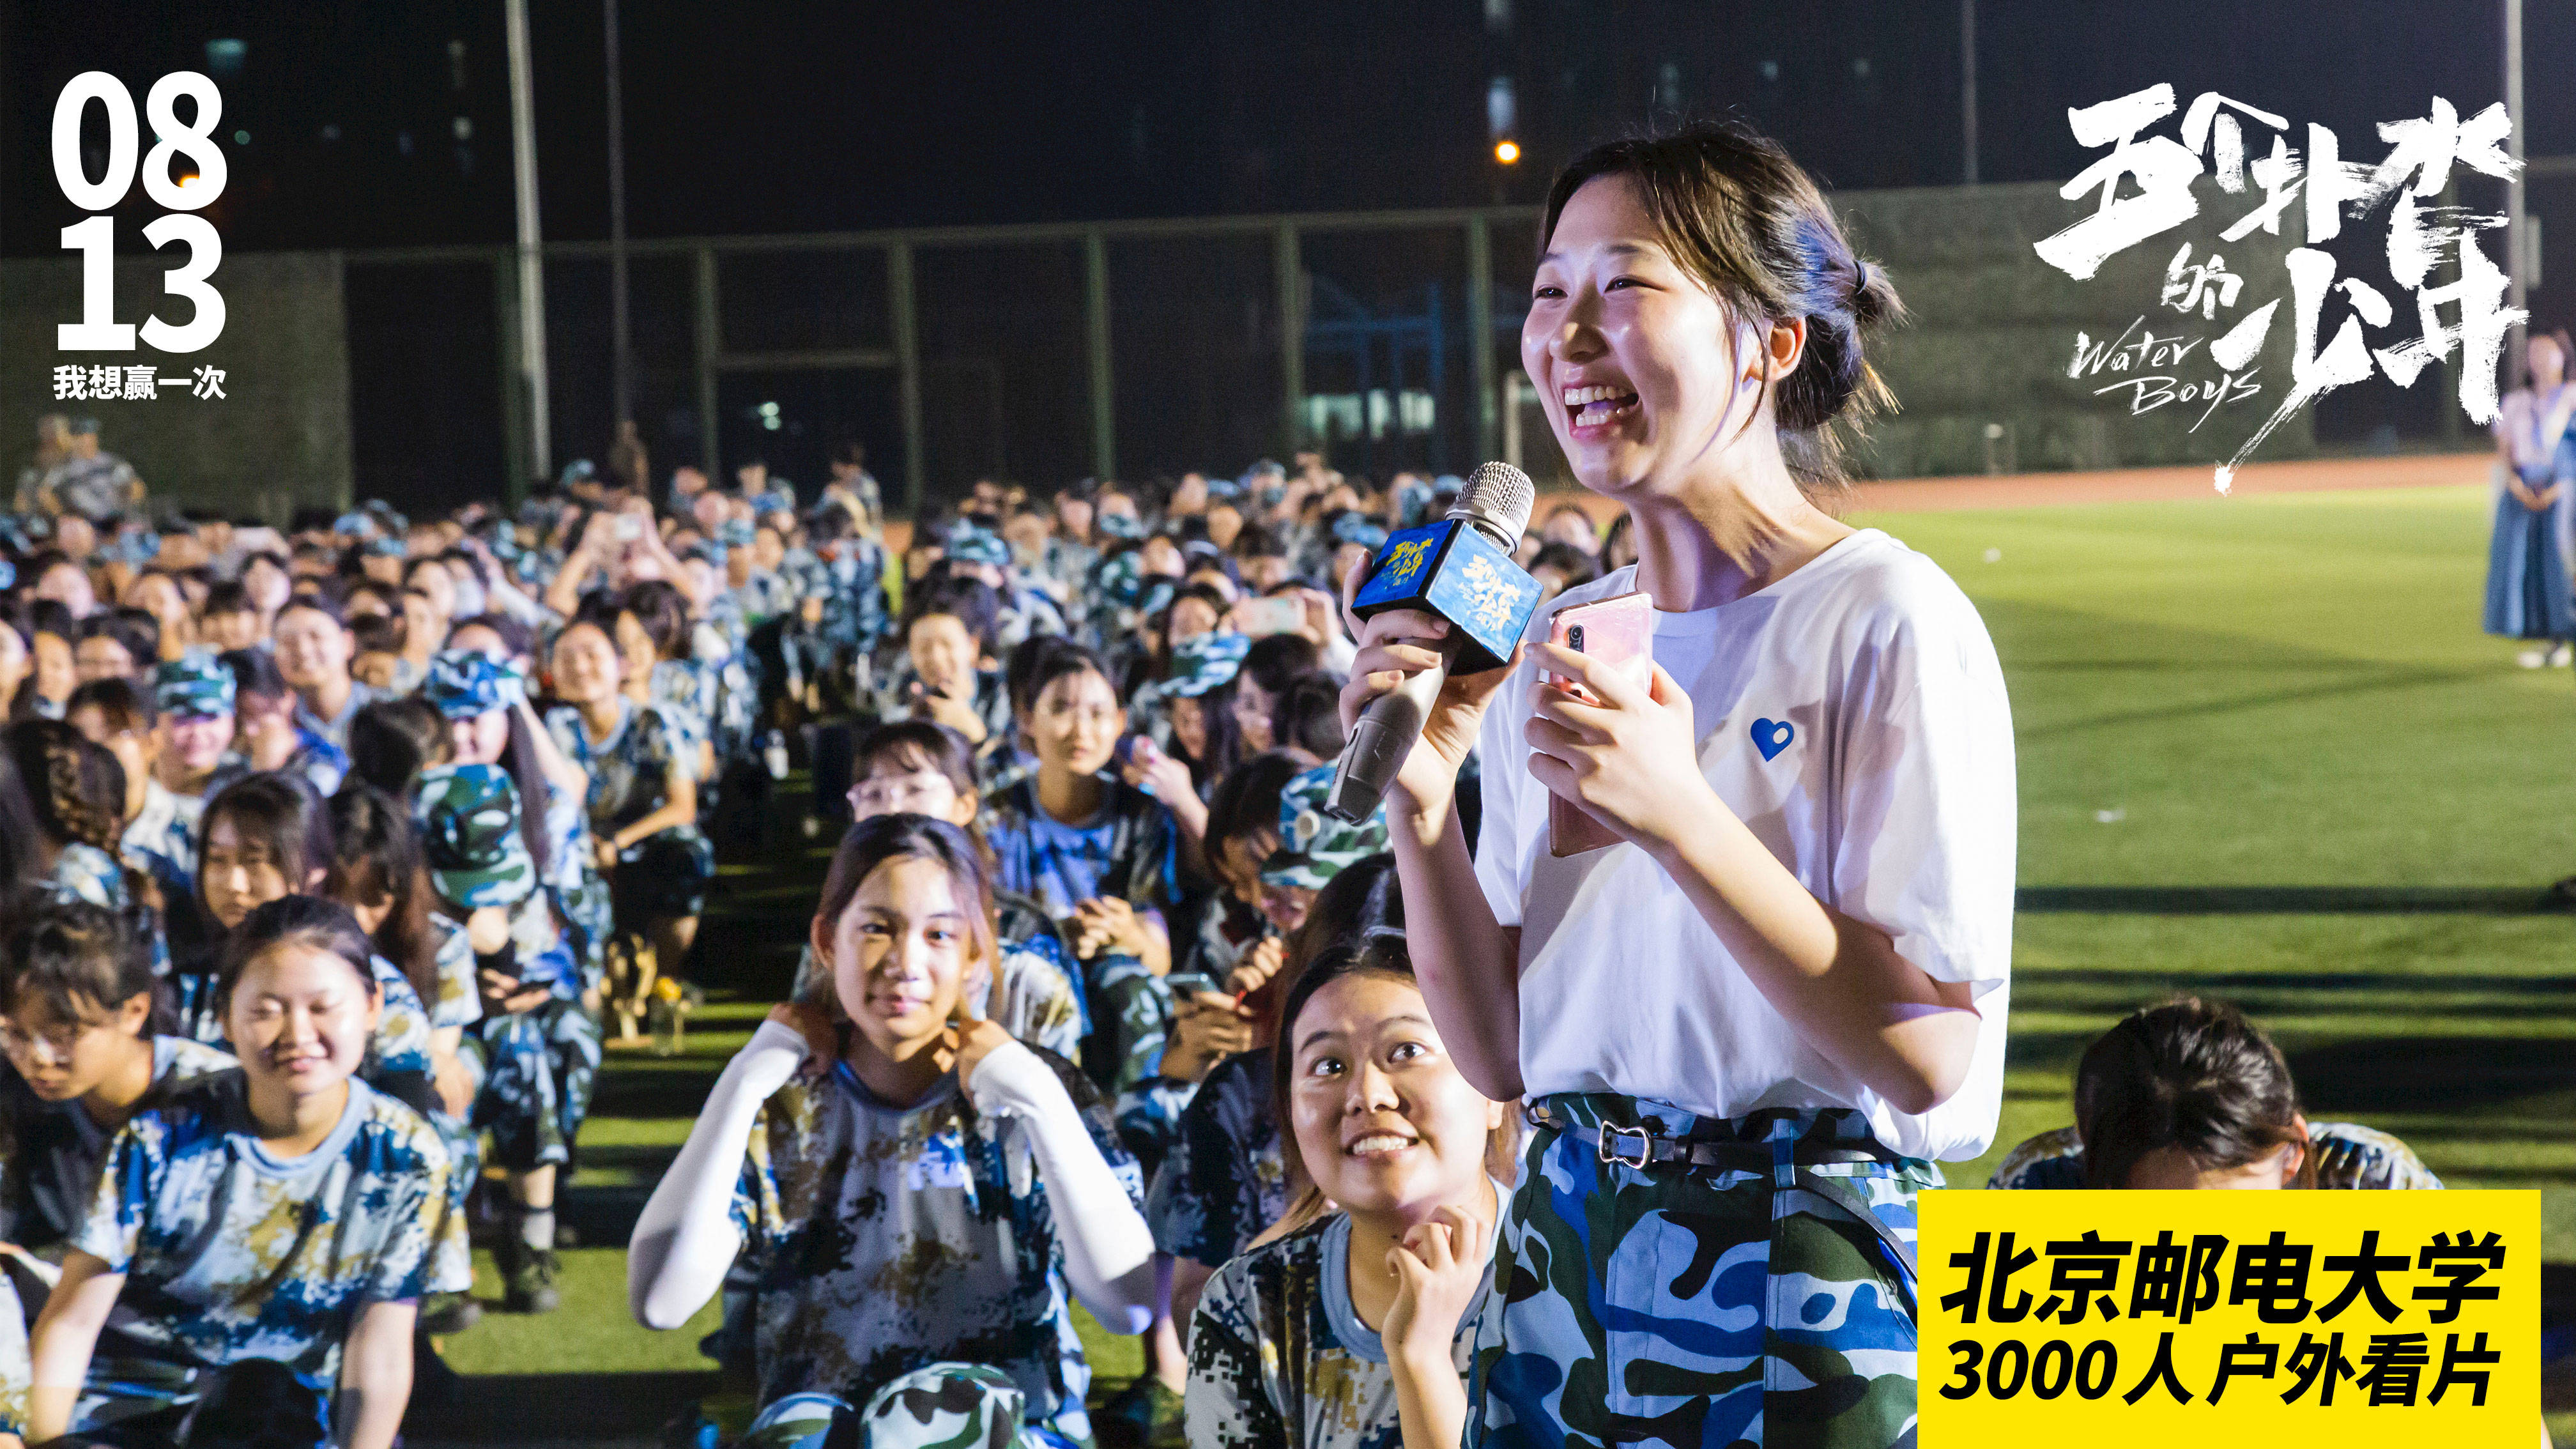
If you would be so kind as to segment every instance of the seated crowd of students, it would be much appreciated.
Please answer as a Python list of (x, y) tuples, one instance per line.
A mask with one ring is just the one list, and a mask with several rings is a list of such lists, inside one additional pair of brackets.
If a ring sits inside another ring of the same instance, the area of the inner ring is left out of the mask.
[[(556, 1210), (607, 1040), (629, 1038), (655, 992), (727, 984), (693, 949), (719, 851), (802, 850), (804, 833), (841, 832), (791, 992), (725, 1068), (635, 1227), (627, 1265), (634, 1317), (668, 1330), (721, 1303), (708, 1351), (754, 1385), (746, 1443), (998, 1444), (1455, 1449), (1501, 1208), (1519, 1174), (1520, 1104), (1484, 1099), (1450, 1061), (1413, 977), (1383, 817), (1349, 826), (1324, 812), (1353, 646), (1335, 594), (1392, 529), (1438, 515), (1456, 479), (1346, 480), (1313, 458), (1142, 490), (1084, 483), (1040, 504), (993, 483), (889, 551), (873, 484), (851, 459), (810, 505), (755, 464), (724, 488), (685, 468), (659, 498), (580, 470), (527, 508), (411, 521), (378, 506), (276, 530), (212, 519), (20, 521), (0, 611), (0, 1047), (0, 1449), (69, 1434), (108, 1444), (393, 1443), (433, 1336), (471, 1326), (469, 1225), (495, 1246), (509, 1312), (557, 1309)], [(2393, 1138), (2306, 1118), (2280, 1053), (2232, 1009), (2186, 999), (2136, 1012), (2085, 1053), (2070, 1128), (2021, 1145), (1995, 1187), (2439, 1187)], [(1550, 512), (1522, 551), (1553, 592), (1625, 563), (1623, 536), (1570, 504)], [(1073, 1303), (1142, 1344), (1146, 1372), (1097, 1411)], [(817, 783), (811, 831), (763, 829), (791, 738)]]

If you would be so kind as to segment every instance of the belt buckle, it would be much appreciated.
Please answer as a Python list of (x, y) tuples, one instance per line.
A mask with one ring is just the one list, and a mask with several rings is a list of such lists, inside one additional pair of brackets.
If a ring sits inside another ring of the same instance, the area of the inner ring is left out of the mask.
[[(1597, 1145), (1598, 1160), (1602, 1163), (1616, 1163), (1642, 1171), (1650, 1164), (1652, 1137), (1648, 1130), (1641, 1127), (1624, 1127), (1605, 1124), (1599, 1131)], [(1633, 1161), (1623, 1155), (1613, 1140), (1623, 1140), (1632, 1135), (1637, 1141), (1637, 1153)]]

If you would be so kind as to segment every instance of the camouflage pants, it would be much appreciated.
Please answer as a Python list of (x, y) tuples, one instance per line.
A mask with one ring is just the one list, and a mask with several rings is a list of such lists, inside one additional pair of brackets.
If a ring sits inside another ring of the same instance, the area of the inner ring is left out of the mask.
[(588, 1106), (602, 1050), (600, 1024), (578, 1001), (557, 997), (527, 1012), (487, 1016), (466, 1031), (461, 1054), (481, 1078), (471, 1112), (472, 1127), (493, 1134), (492, 1163), (510, 1171), (529, 1171), (542, 1166), (567, 1164)]
[(811, 1392), (788, 1395), (763, 1409), (738, 1449), (1078, 1449), (1068, 1440), (1046, 1427), (1024, 1423), (1024, 1396), (1009, 1375), (988, 1366), (949, 1363), (931, 1365), (903, 1375), (873, 1395), (865, 1409), (854, 1414), (843, 1399)]
[[(1932, 1164), (1896, 1156), (1873, 1140), (1866, 1119), (1853, 1110), (1769, 1110), (1731, 1119), (1705, 1119), (1666, 1105), (1607, 1093), (1550, 1095), (1532, 1108), (1539, 1125), (1501, 1229), (1496, 1281), (1509, 1286), (1477, 1330), (1470, 1449), (1550, 1449), (1630, 1443), (1818, 1449), (1878, 1449), (1913, 1442), (1916, 1392), (1915, 1278), (1910, 1265), (1916, 1191), (1942, 1184)], [(1714, 1165), (1661, 1164), (1642, 1170), (1607, 1156), (1639, 1153), (1638, 1126), (1666, 1137), (1713, 1143)]]

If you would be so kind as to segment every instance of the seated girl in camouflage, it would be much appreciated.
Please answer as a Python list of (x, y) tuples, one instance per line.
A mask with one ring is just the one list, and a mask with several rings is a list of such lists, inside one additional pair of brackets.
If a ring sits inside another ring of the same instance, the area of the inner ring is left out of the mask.
[(1213, 796), (1242, 753), (1232, 714), (1235, 682), (1252, 641), (1241, 633), (1216, 630), (1191, 637), (1175, 646), (1167, 677), (1149, 686), (1161, 701), (1161, 721), (1140, 719), (1131, 704), (1131, 727), (1141, 736), (1120, 771), (1127, 783), (1147, 792), (1172, 811), (1186, 854), (1198, 858), (1211, 875), (1216, 863), (1203, 854)]
[[(219, 999), (219, 971), (230, 950), (230, 936), (257, 907), (293, 893), (319, 893), (332, 857), (327, 808), (300, 776), (258, 773), (231, 784), (207, 806), (196, 892), (207, 919), (225, 935), (176, 962), (170, 980), (179, 1034), (229, 1050)], [(429, 1015), (418, 988), (388, 961), (371, 957), (380, 999), (371, 1045), (360, 1071), (370, 1086), (426, 1114), (436, 1110), (434, 1053)]]
[(1193, 1449), (1454, 1449), (1465, 1431), (1475, 1320), (1490, 1290), (1494, 1231), (1510, 1189), (1493, 1176), (1511, 1172), (1516, 1133), (1511, 1105), (1487, 1100), (1459, 1074), (1432, 1025), (1399, 935), (1389, 933), (1360, 946), (1334, 946), (1309, 964), (1286, 993), (1271, 1088), (1300, 1196), (1278, 1235), (1231, 1260), (1209, 1284), (1193, 1321), (1186, 1423)]
[(781, 1005), (719, 1078), (687, 1141), (640, 1216), (629, 1251), (629, 1306), (647, 1327), (677, 1329), (712, 1296), (746, 1243), (759, 1266), (755, 1313), (762, 1442), (793, 1442), (809, 1431), (820, 1394), (830, 1415), (863, 1405), (875, 1449), (951, 1441), (962, 1415), (979, 1424), (972, 1442), (989, 1446), (1014, 1431), (1025, 1446), (1088, 1446), (1087, 1366), (1070, 1317), (1068, 1288), (1113, 1332), (1137, 1333), (1149, 1321), (1157, 1285), (1134, 1172), (1090, 1083), (1065, 1060), (962, 1013), (966, 981), (995, 954), (988, 880), (973, 845), (957, 827), (913, 814), (864, 821), (845, 837), (828, 874), (810, 935), (849, 1022), (838, 1026), (813, 1005)]
[[(34, 1328), (27, 1439), (40, 1443), (78, 1427), (90, 1441), (120, 1445), (167, 1444), (200, 1399), (239, 1401), (253, 1381), (272, 1437), (289, 1416), (301, 1421), (294, 1438), (261, 1441), (390, 1449), (410, 1393), (415, 1306), (424, 1295), (470, 1287), (462, 1191), (440, 1135), (418, 1114), (356, 1078), (380, 1004), (368, 940), (342, 907), (297, 895), (259, 907), (231, 933), (216, 992), (228, 1035), (240, 1046), (241, 1066), (197, 1078), (149, 1103), (116, 1133), (55, 1288)], [(94, 1353), (112, 1320), (132, 1352), (109, 1378)], [(200, 1420), (195, 1429), (221, 1438), (226, 1428)]]
[(969, 746), (979, 777), (990, 788), (1018, 778), (1023, 771), (1011, 726), (1014, 702), (1009, 696), (1003, 671), (993, 661), (1002, 651), (996, 642), (999, 602), (992, 590), (974, 579), (939, 577), (923, 579), (910, 590), (900, 652), (890, 663), (874, 701), (880, 718), (924, 720), (950, 728)]
[(610, 887), (615, 931), (652, 942), (659, 971), (677, 977), (694, 938), (707, 884), (715, 874), (711, 847), (700, 829), (696, 745), (687, 740), (658, 705), (638, 704), (622, 689), (628, 679), (611, 630), (620, 616), (585, 613), (556, 636), (551, 655), (557, 696), (566, 702), (547, 711), (546, 726), (557, 748), (587, 774), (587, 824), (597, 870)]
[(2038, 1134), (2012, 1149), (1987, 1184), (1990, 1188), (2209, 1188), (2438, 1189), (2444, 1185), (2400, 1140), (2353, 1123), (2307, 1121), (2287, 1063), (2272, 1042), (2232, 1006), (2185, 997), (2136, 1011), (2086, 1048), (2074, 1086), (2075, 1126)]
[[(1078, 1059), (1086, 1029), (1083, 1007), (1061, 939), (1052, 923), (1023, 897), (1013, 910), (996, 891), (998, 964), (986, 979), (970, 982), (964, 999), (971, 1014), (996, 1022), (1015, 1039), (1070, 1059)], [(854, 824), (891, 814), (914, 813), (955, 824), (981, 847), (975, 828), (979, 799), (972, 789), (971, 761), (962, 737), (929, 721), (902, 721), (873, 729), (855, 746), (849, 799)], [(837, 1011), (837, 993), (810, 945), (801, 953), (792, 999)]]
[[(1390, 856), (1380, 853), (1355, 861), (1318, 892), (1303, 924), (1289, 935), (1272, 968), (1268, 958), (1240, 971), (1227, 983), (1254, 1012), (1246, 1023), (1253, 1044), (1208, 1066), (1174, 1126), (1161, 1166), (1149, 1184), (1146, 1213), (1158, 1250), (1173, 1257), (1172, 1314), (1186, 1324), (1212, 1275), (1285, 1217), (1291, 1205), (1288, 1168), (1273, 1094), (1275, 1021), (1285, 990), (1296, 982), (1304, 965), (1338, 946), (1363, 946), (1373, 936), (1402, 931), (1404, 916)], [(1185, 1046), (1211, 1034), (1198, 1025), (1199, 1014), (1185, 1008), (1174, 1035)], [(1196, 1062), (1173, 1063), (1168, 1054), (1166, 1071), (1194, 1069)]]
[[(464, 925), (432, 910), (434, 893), (424, 864), (418, 829), (405, 805), (361, 779), (350, 779), (329, 802), (333, 859), (321, 893), (348, 908), (371, 939), (379, 961), (392, 965), (406, 980), (421, 982), (428, 1012), (435, 1109), (428, 1114), (445, 1139), (462, 1181), (478, 1181), (481, 1137), (470, 1116), (479, 1083), (479, 1067), (466, 1064), (463, 1045), (466, 1030), (482, 1018), (482, 1005), (475, 958)], [(479, 1319), (479, 1307), (466, 1295), (439, 1295), (421, 1307), (422, 1330), (436, 1336), (461, 1331)]]
[(587, 806), (591, 783), (588, 773), (564, 749), (530, 704), (521, 667), (498, 651), (509, 647), (496, 636), (489, 636), (490, 649), (448, 649), (433, 657), (417, 700), (430, 705), (445, 729), (444, 751), (432, 763), (497, 766), (508, 773), (523, 804), (522, 836), (530, 862), (559, 924), (571, 935), (566, 947), (581, 967), (585, 993), (598, 986), (603, 949), (613, 928), (609, 892), (591, 842)]
[(492, 1134), (491, 1162), (503, 1169), (510, 1191), (507, 1228), (498, 1253), (508, 1311), (538, 1313), (559, 1307), (553, 1209), (558, 1181), (568, 1167), (589, 1100), (601, 1053), (599, 1021), (582, 1003), (583, 978), (527, 852), (520, 796), (510, 776), (495, 765), (434, 766), (421, 773), (415, 812), (431, 886), (444, 914), (462, 923), (477, 965), (483, 1012), (465, 1039), (467, 1064), (480, 1078), (471, 1117), (474, 1129)]
[(185, 904), (192, 895), (203, 816), (220, 764), (234, 737), (235, 679), (210, 653), (201, 651), (156, 666), (153, 675), (152, 768), (144, 784), (141, 808), (125, 827), (120, 843), (127, 864), (157, 881), (163, 896), (174, 956), (204, 944), (212, 929)]
[(1000, 886), (1031, 897), (1064, 928), (1085, 968), (1094, 1029), (1085, 1044), (1084, 1065), (1104, 1091), (1116, 1092), (1155, 1072), (1171, 1013), (1163, 978), (1173, 957), (1164, 911), (1177, 901), (1177, 833), (1168, 809), (1107, 771), (1126, 723), (1106, 665), (1094, 651), (1061, 640), (1041, 639), (1029, 645), (1027, 671), (1012, 678), (1014, 720), (1040, 763), (1032, 775), (986, 797), (985, 836), (997, 860)]
[[(86, 902), (56, 901), (24, 915), (0, 950), (0, 1042), (9, 1066), (0, 1072), (0, 1243), (8, 1244), (8, 1262), (0, 1277), (0, 1443), (23, 1433), (31, 1373), (26, 1334), (33, 1311), (41, 1308), (75, 1232), (79, 1229), (111, 1138), (132, 1114), (168, 1087), (237, 1065), (229, 1054), (186, 1038), (154, 1035), (148, 1030), (155, 984), (149, 948), (125, 915)], [(136, 1349), (113, 1322), (102, 1336), (99, 1361), (105, 1378), (121, 1376), (114, 1363)]]

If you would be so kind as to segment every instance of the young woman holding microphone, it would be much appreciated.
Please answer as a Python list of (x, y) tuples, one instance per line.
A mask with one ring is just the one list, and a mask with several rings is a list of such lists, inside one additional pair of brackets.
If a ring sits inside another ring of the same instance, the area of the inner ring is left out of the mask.
[[(1489, 1099), (1527, 1098), (1534, 1135), (1499, 1237), (1496, 1293), (1480, 1327), (1468, 1441), (1883, 1446), (1909, 1435), (1915, 1409), (1913, 1196), (1942, 1179), (1930, 1159), (1975, 1157), (1991, 1139), (1999, 1103), (2015, 849), (2014, 742), (2000, 669), (1977, 612), (1936, 565), (1880, 532), (1845, 526), (1816, 504), (1840, 482), (1837, 423), (1889, 401), (1861, 354), (1862, 335), (1900, 311), (1884, 272), (1856, 258), (1814, 184), (1775, 143), (1734, 127), (1696, 126), (1671, 136), (1605, 144), (1574, 161), (1552, 187), (1522, 355), (1577, 479), (1629, 508), (1640, 561), (1543, 609), (1511, 668), (1448, 681), (1387, 802), (1420, 988), (1463, 1073)], [(1637, 590), (1655, 607), (1650, 685), (1546, 643), (1553, 611)], [(1423, 613), (1383, 613), (1366, 622), (1343, 718), (1424, 667), (1446, 623)], [(1620, 843), (1560, 858), (1550, 851), (1549, 796), (1576, 804)], [(1450, 806), (1459, 765), (1481, 748), (1486, 802), (1474, 857)]]

